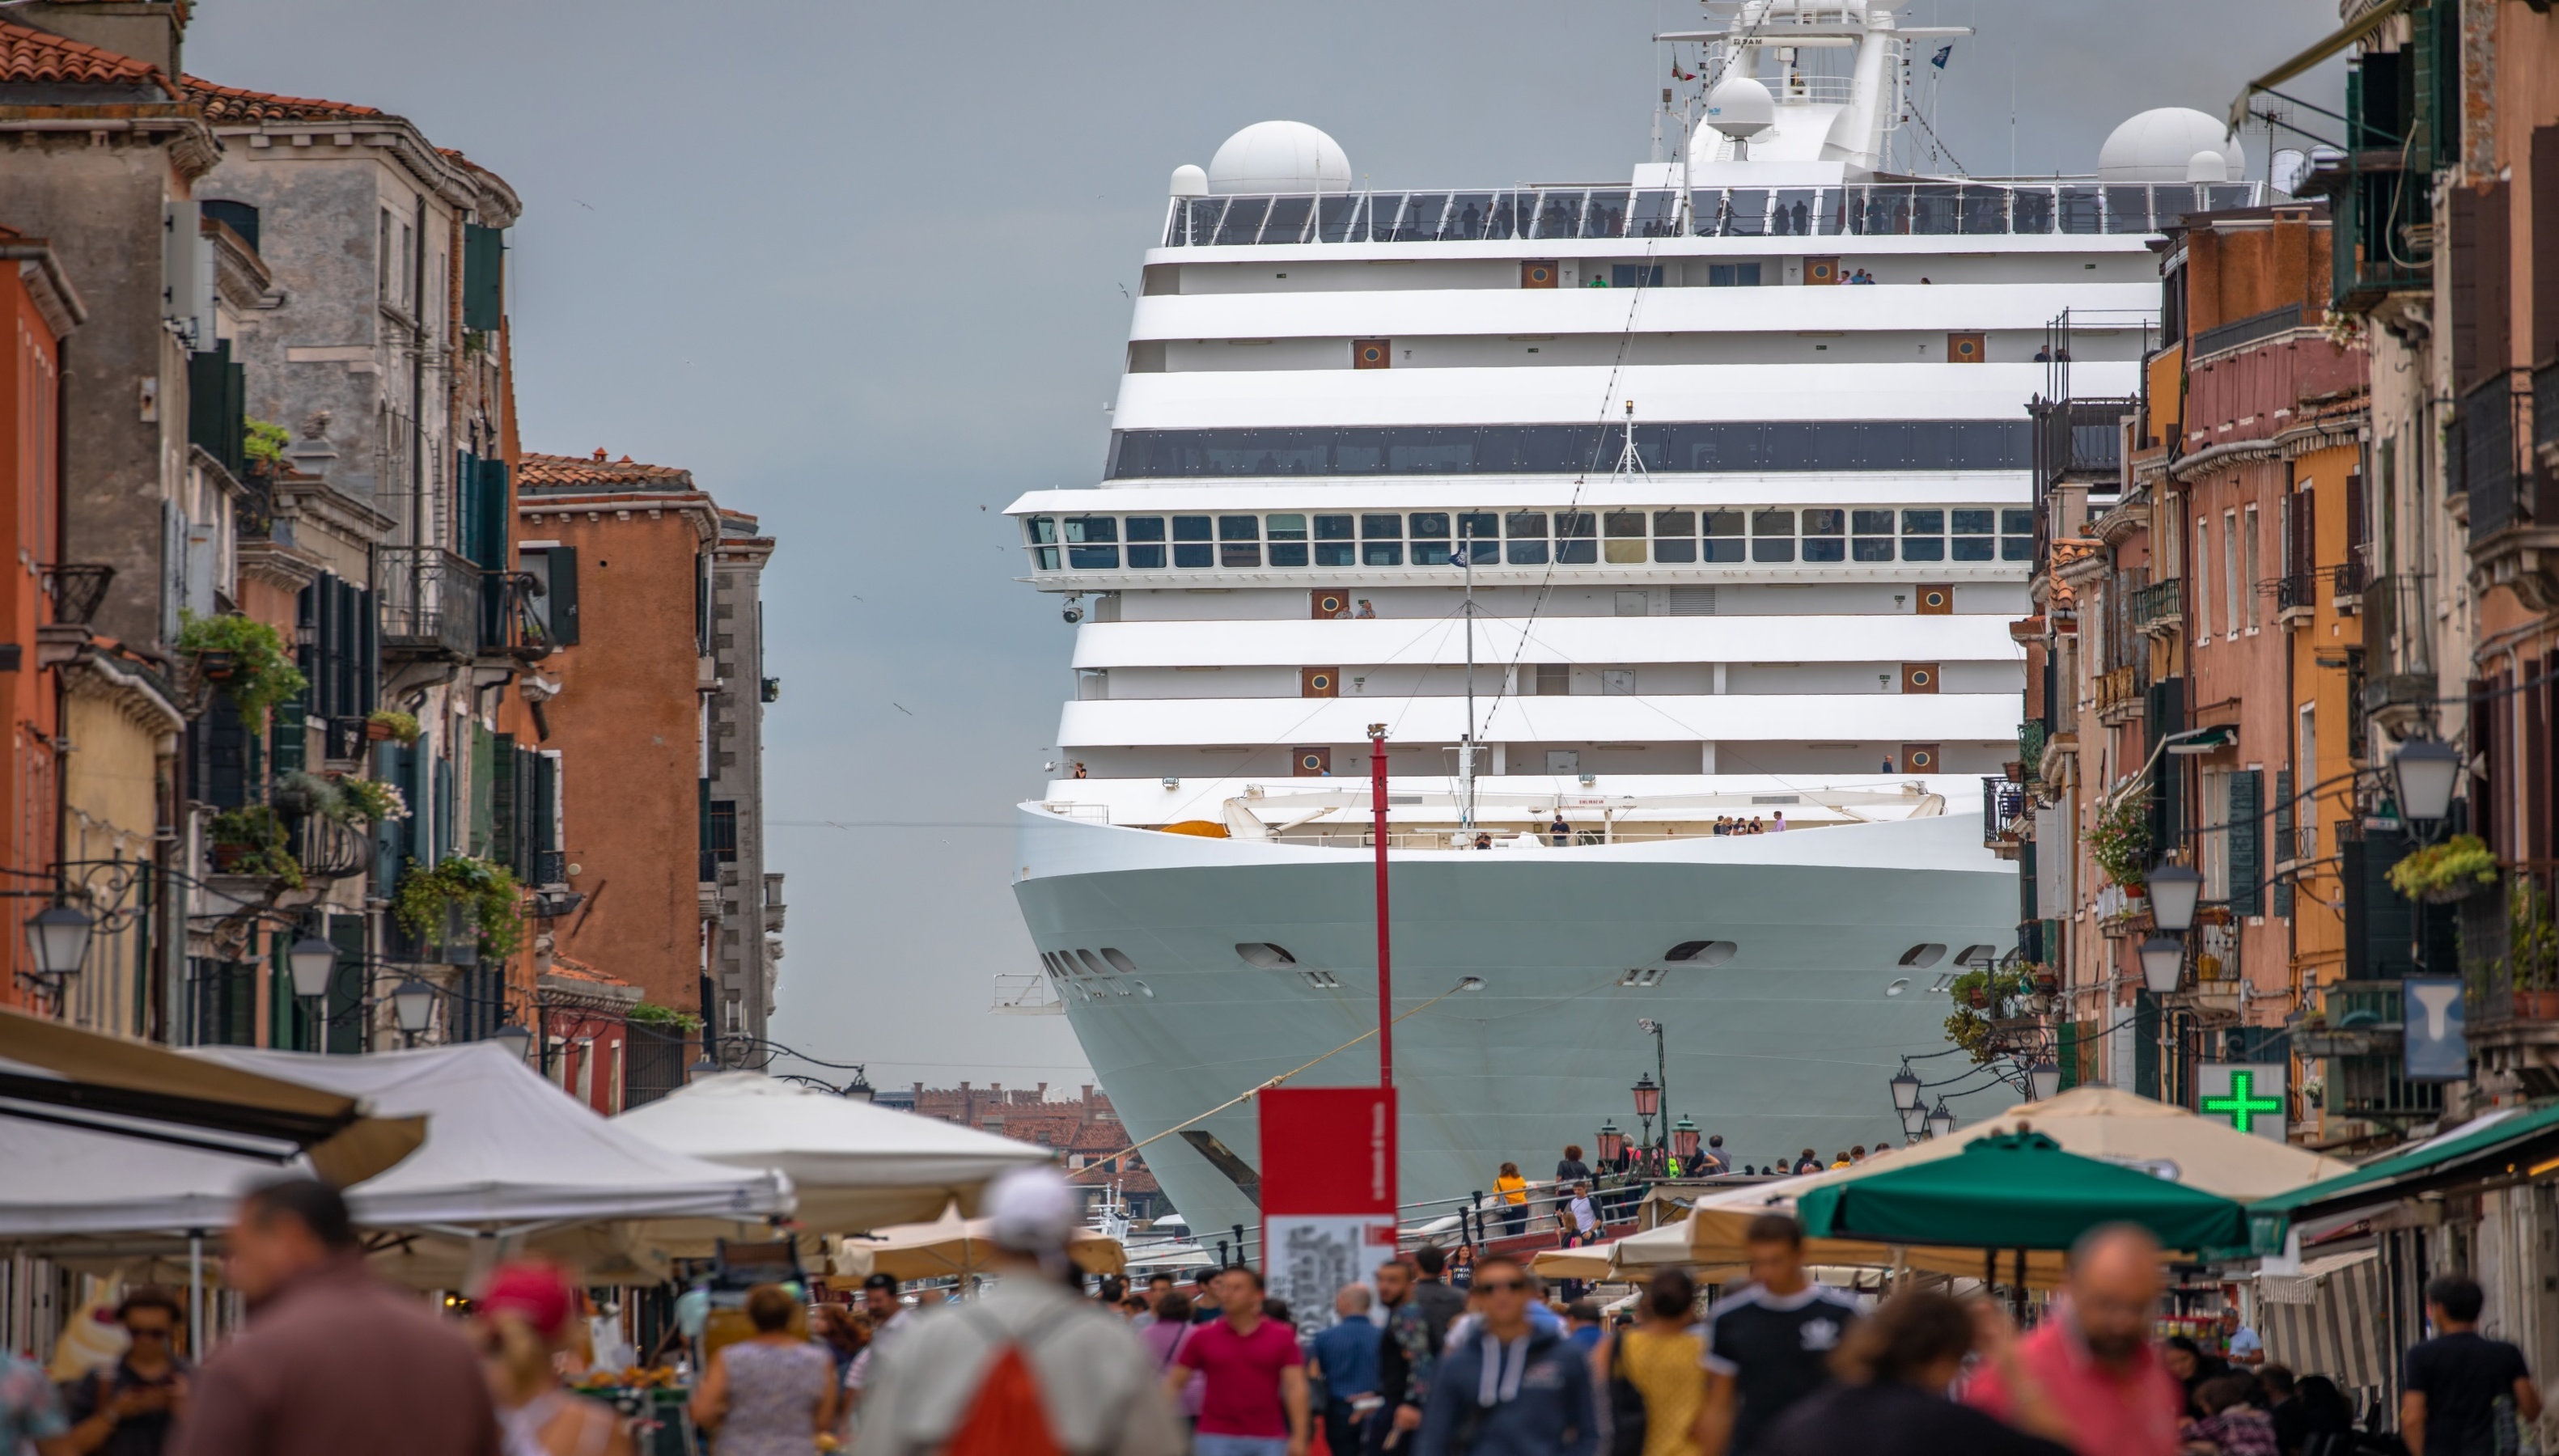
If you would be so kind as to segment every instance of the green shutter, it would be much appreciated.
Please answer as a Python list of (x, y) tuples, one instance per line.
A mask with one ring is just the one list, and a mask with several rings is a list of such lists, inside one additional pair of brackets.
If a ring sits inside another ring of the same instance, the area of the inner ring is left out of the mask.
[(522, 784), (513, 734), (499, 733), (491, 736), (494, 741), (490, 759), (492, 783), (489, 794), (491, 828), (488, 842), (490, 858), (516, 872), (521, 881), (528, 869), (518, 854)]
[(2262, 772), (2248, 769), (2229, 775), (2227, 846), (2229, 908), (2235, 916), (2258, 916), (2263, 914), (2263, 839), (2260, 812)]
[(486, 332), (497, 330), (503, 321), (503, 287), (504, 229), (470, 223), (465, 226), (463, 322), (467, 330)]
[[(2298, 854), (2292, 770), (2286, 769), (2275, 772), (2274, 849), (2270, 859), (2277, 864), (2296, 859)], [(2272, 915), (2289, 919), (2294, 913), (2294, 886), (2290, 877), (2277, 880), (2271, 887)]]
[(499, 852), (495, 834), (495, 809), (494, 793), (499, 772), (496, 766), (501, 756), (496, 751), (496, 735), (475, 724), (469, 730), (472, 784), (468, 837), (468, 852), (482, 856), (493, 856)]
[(551, 640), (555, 646), (573, 646), (579, 642), (579, 619), (576, 551), (574, 547), (554, 547), (547, 551), (549, 569), (546, 593)]
[(476, 563), (489, 570), (509, 570), (513, 568), (510, 524), (512, 515), (508, 464), (504, 459), (479, 459), (477, 463), (477, 531), (482, 551), (473, 557)]

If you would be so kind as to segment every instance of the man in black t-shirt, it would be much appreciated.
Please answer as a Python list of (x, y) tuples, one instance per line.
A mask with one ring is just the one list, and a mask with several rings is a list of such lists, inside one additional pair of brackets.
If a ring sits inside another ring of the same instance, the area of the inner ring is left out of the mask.
[[(2406, 1352), (2400, 1411), (2401, 1434), (2412, 1456), (2492, 1456), (2500, 1447), (2498, 1423), (2538, 1419), (2543, 1403), (2517, 1347), (2482, 1337), (2475, 1331), (2484, 1300), (2480, 1284), (2465, 1275), (2444, 1275), (2430, 1282), (2426, 1291), (2428, 1315), (2439, 1334)], [(2498, 1410), (2499, 1400), (2510, 1401), (2510, 1413)]]
[(1702, 1363), (1706, 1371), (1706, 1393), (1695, 1432), (1703, 1456), (1752, 1456), (1780, 1413), (1830, 1383), (1830, 1357), (1860, 1313), (1852, 1298), (1812, 1282), (1804, 1266), (1801, 1227), (1789, 1216), (1768, 1213), (1753, 1220), (1744, 1235), (1753, 1283), (1708, 1310)]

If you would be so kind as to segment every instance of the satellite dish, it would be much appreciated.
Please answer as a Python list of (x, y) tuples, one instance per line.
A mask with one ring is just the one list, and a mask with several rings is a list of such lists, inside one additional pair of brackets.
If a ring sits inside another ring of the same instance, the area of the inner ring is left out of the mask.
[(2270, 163), (2270, 184), (2275, 191), (2290, 196), (2295, 195), (2299, 185), (2308, 175), (2312, 167), (2311, 159), (2302, 149), (2286, 148), (2275, 152)]
[(1774, 124), (1774, 99), (1765, 85), (1750, 76), (1736, 75), (1723, 80), (1707, 96), (1707, 123), (1720, 133), (1733, 140), (1735, 159), (1746, 157), (1746, 139)]

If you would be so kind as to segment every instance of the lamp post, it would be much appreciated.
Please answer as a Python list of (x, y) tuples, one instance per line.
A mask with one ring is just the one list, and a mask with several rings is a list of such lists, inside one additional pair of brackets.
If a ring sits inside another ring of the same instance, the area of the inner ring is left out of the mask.
[(492, 1031), (485, 1040), (506, 1047), (519, 1062), (528, 1062), (534, 1038), (528, 1029), (511, 1019)]
[(321, 1019), (313, 1015), (313, 1004), (328, 994), (338, 959), (338, 948), (332, 943), (306, 934), (291, 946), (286, 953), (293, 994), (313, 1028), (313, 1052), (325, 1052), (327, 1040)]
[(1933, 1138), (1950, 1136), (1956, 1125), (1956, 1117), (1941, 1097), (1926, 1119), (1929, 1136)]
[(2045, 1101), (2056, 1095), (2059, 1090), (2060, 1070), (2053, 1061), (2039, 1059), (2027, 1069), (2028, 1076), (2032, 1092), (2033, 1101)]
[(1641, 1151), (1648, 1160), (1657, 1147), (1651, 1129), (1651, 1120), (1660, 1110), (1661, 1089), (1650, 1073), (1643, 1073), (1630, 1091), (1636, 1112), (1642, 1124)]
[(1683, 1114), (1672, 1129), (1671, 1138), (1673, 1153), (1684, 1174), (1694, 1169), (1699, 1153), (1701, 1138), (1700, 1130), (1689, 1115)]
[(2152, 868), (2146, 878), (2155, 927), (2164, 936), (2182, 936), (2191, 929), (2203, 879), (2198, 872), (2183, 866), (2164, 863)]
[(2392, 767), (2397, 786), (2398, 807), (2408, 821), (2441, 821), (2448, 817), (2464, 755), (2450, 745), (2433, 739), (2418, 739), (2402, 744), (2392, 756)]
[(685, 1080), (688, 1086), (697, 1083), (707, 1077), (716, 1075), (722, 1070), (706, 1052), (686, 1069)]
[(1917, 1107), (1922, 1085), (1920, 1080), (1905, 1063), (1901, 1069), (1890, 1081), (1891, 1098), (1896, 1111), (1906, 1113)]
[(1915, 1100), (1913, 1105), (1897, 1109), (1906, 1138), (1915, 1140), (1926, 1130), (1927, 1116), (1926, 1110), (1916, 1105)]
[(83, 910), (59, 903), (27, 919), (25, 933), (35, 970), (31, 978), (51, 988), (59, 1015), (69, 979), (80, 970), (95, 923)]
[(402, 1032), (406, 1045), (413, 1047), (418, 1036), (427, 1030), (432, 1018), (433, 1005), (438, 993), (434, 985), (412, 976), (393, 988), (389, 996), (398, 1028)]
[(2155, 936), (2141, 943), (2138, 952), (2141, 963), (2145, 988), (2155, 995), (2165, 995), (2178, 990), (2184, 954), (2183, 941), (2166, 936)]
[[(1667, 1090), (1665, 1035), (1664, 1023), (1656, 1019), (1647, 1017), (1638, 1019), (1639, 1030), (1652, 1036), (1656, 1044), (1655, 1084), (1658, 1090), (1654, 1099), (1654, 1107), (1661, 1119), (1663, 1143), (1668, 1144), (1670, 1120), (1665, 1104)], [(1666, 1153), (1666, 1147), (1658, 1150)]]
[(1626, 1136), (1614, 1123), (1612, 1118), (1603, 1122), (1596, 1135), (1597, 1148), (1602, 1169), (1609, 1169), (1614, 1167), (1626, 1150)]

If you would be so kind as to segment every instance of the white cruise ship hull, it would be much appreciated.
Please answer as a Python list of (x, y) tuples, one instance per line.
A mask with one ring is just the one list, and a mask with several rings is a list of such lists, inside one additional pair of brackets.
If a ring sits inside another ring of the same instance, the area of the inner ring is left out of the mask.
[[(1735, 1166), (1900, 1138), (1886, 1083), (1907, 1055), (1945, 1051), (1946, 996), (1929, 993), (1968, 945), (2006, 946), (2018, 915), (2015, 871), (1982, 848), (1975, 815), (1958, 805), (1939, 815), (1787, 833), (1486, 852), (1398, 851), (1391, 854), (1396, 1009), (1408, 1012), (1478, 976), (1481, 990), (1453, 992), (1396, 1026), (1395, 1058), (1402, 1112), (1402, 1197), (1409, 1203), (1484, 1191), (1505, 1159), (1543, 1177), (1568, 1141), (1590, 1147), (1603, 1120), (1635, 1132), (1628, 1088), (1655, 1063), (1640, 1017), (1666, 1025), (1669, 1111), (1723, 1136)], [(1033, 802), (1020, 807), (1015, 895), (1038, 948), (1071, 955), (1077, 976), (1055, 976), (1074, 1028), (1134, 1141), (1153, 1136), (1371, 1030), (1377, 1019), (1372, 852), (1193, 836), (1069, 818)], [(1185, 1141), (1171, 1137), (1146, 1149), (1147, 1162), (1176, 1206), (1205, 1237), (1260, 1217), (1235, 1183)], [(1366, 1084), (1378, 1075), (1374, 1040), (1337, 1053), (1294, 1080), (1306, 1086)], [(1261, 1165), (1255, 1106), (1249, 1101), (1196, 1123), (1253, 1167)], [(1714, 966), (1667, 961), (1670, 947), (1693, 941), (1731, 942), (1731, 957)], [(1238, 955), (1239, 943), (1283, 946), (1295, 965), (1259, 969)], [(1997, 1087), (1962, 1102), (1966, 1121), (2014, 1100)], [(1925, 968), (1900, 963), (1918, 946), (1942, 947)], [(1957, 1072), (1961, 1056), (1935, 1060), (1930, 1082)]]

